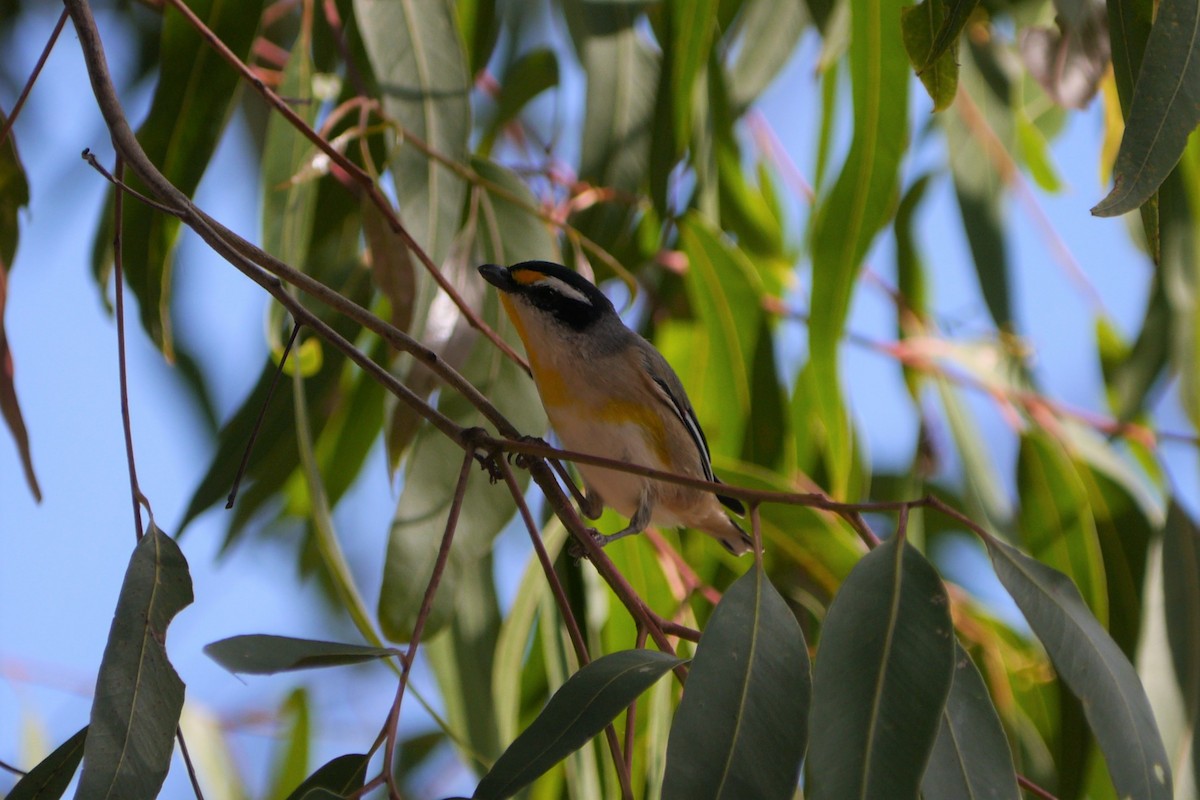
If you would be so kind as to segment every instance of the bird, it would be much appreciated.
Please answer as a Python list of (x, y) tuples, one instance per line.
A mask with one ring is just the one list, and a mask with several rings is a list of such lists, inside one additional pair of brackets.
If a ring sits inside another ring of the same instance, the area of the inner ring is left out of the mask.
[[(501, 303), (524, 345), (533, 379), (552, 428), (565, 449), (715, 482), (707, 441), (680, 379), (664, 357), (652, 344), (624, 324), (610, 300), (600, 289), (577, 272), (547, 261), (526, 261), (507, 267), (489, 263), (477, 267), (482, 277), (498, 290)], [(750, 552), (753, 541), (722, 506), (740, 515), (746, 513), (739, 500), (703, 490), (588, 464), (577, 463), (585, 492), (576, 494), (583, 516), (595, 521), (606, 506), (630, 520), (625, 528), (607, 535), (591, 530), (600, 546), (643, 531), (650, 523), (666, 527), (688, 527), (709, 534), (735, 556)]]

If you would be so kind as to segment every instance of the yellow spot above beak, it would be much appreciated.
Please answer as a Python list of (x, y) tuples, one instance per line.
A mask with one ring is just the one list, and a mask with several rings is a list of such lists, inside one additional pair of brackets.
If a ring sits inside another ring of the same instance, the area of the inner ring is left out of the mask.
[(514, 281), (523, 285), (531, 285), (536, 283), (543, 279), (543, 274), (533, 270), (525, 269), (521, 269), (510, 272), (510, 274)]

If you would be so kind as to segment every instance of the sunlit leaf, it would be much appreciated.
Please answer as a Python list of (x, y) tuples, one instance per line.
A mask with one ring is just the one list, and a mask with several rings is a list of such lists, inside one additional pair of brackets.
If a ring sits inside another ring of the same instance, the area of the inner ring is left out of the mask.
[(1104, 753), (1113, 782), (1120, 795), (1155, 800), (1172, 798), (1171, 767), (1143, 688), (1133, 668), (1112, 639), (1087, 608), (1074, 584), (1065, 575), (1032, 559), (991, 536), (985, 541), (998, 576), (1045, 647), (1060, 677), (1080, 701), (1093, 734)]
[(1159, 4), (1136, 81), (1126, 121), (1126, 128), (1114, 170), (1114, 188), (1091, 212), (1098, 216), (1117, 216), (1139, 207), (1151, 197), (1178, 162), (1190, 134), (1200, 122), (1200, 3), (1195, 0), (1163, 0)]
[(748, 107), (767, 87), (779, 72), (792, 54), (809, 20), (804, 4), (799, 2), (778, 3), (774, 0), (750, 0), (739, 4), (740, 8), (732, 26), (721, 36), (721, 43), (726, 56), (727, 79), (732, 108), (739, 112)]
[(443, 157), (465, 163), (471, 122), (469, 97), (471, 82), (460, 36), (455, 24), (453, 0), (355, 0), (354, 9), (382, 97), (384, 111), (402, 127), (393, 142), (390, 160), (401, 222), (436, 264), (442, 262), (460, 222), (466, 185), (454, 171), (423, 153), (419, 147), (403, 139), (412, 134)]
[[(229, 119), (241, 77), (178, 11), (167, 5), (163, 8), (159, 78), (149, 113), (136, 134), (148, 158), (177, 189), (190, 196), (197, 187)], [(140, 202), (124, 203), (123, 267), (128, 287), (137, 296), (143, 327), (168, 358), (172, 358), (173, 346), (169, 312), (173, 249), (178, 237), (180, 221)], [(265, 0), (189, 0), (187, 5), (239, 59), (247, 60)], [(111, 273), (113, 228), (111, 191), (106, 212), (94, 242), (94, 271), (103, 289)], [(146, 194), (153, 194), (135, 175), (126, 176), (131, 187)]]
[(308, 693), (303, 687), (298, 687), (287, 696), (280, 707), (279, 716), (285, 736), (278, 746), (270, 789), (265, 797), (283, 800), (290, 794), (289, 788), (298, 785), (309, 773), (309, 752), (311, 733)]
[(1048, 434), (1036, 430), (1022, 436), (1017, 467), (1017, 488), (1021, 503), (1019, 519), (1022, 542), (1034, 557), (1066, 574), (1075, 582), (1094, 615), (1105, 625), (1108, 618), (1108, 596), (1100, 544), (1086, 489), (1062, 445)]
[(867, 0), (852, 4), (850, 58), (854, 111), (854, 135), (841, 173), (829, 195), (818, 206), (813, 223), (812, 242), (813, 281), (809, 339), (811, 358), (816, 375), (817, 407), (826, 424), (830, 446), (832, 475), (829, 489), (834, 497), (843, 496), (848, 485), (851, 463), (850, 422), (842, 401), (838, 365), (838, 346), (859, 268), (874, 237), (888, 220), (897, 201), (898, 169), (907, 142), (896, 132), (907, 129), (907, 74), (892, 65), (906, 62), (899, 27), (894, 23), (900, 14), (901, 0)]
[(703, 632), (671, 730), (662, 795), (665, 800), (692, 800), (700, 798), (791, 798), (795, 791), (806, 742), (810, 684), (808, 654), (803, 634), (793, 614), (760, 567), (751, 568), (726, 591)]
[(916, 70), (919, 78), (933, 101), (935, 111), (945, 110), (952, 103), (957, 91), (958, 65), (956, 59), (956, 48), (952, 46), (935, 59), (930, 59), (935, 38), (945, 20), (946, 10), (945, 0), (925, 0), (917, 5), (904, 8), (901, 16), (904, 46), (910, 61)]
[(921, 796), (926, 800), (1020, 800), (1020, 794), (1008, 741), (983, 679), (968, 653), (956, 643), (954, 677), (929, 762), (921, 782)]
[(481, 799), (508, 798), (526, 786), (563, 758), (581, 747), (600, 732), (647, 689), (683, 660), (666, 653), (648, 650), (626, 650), (602, 656), (579, 670), (555, 693), (543, 711), (508, 748), (479, 783), (472, 797)]
[(251, 674), (266, 674), (323, 667), (339, 666), (386, 658), (395, 654), (392, 649), (262, 634), (251, 634), (231, 637), (205, 646), (204, 653), (231, 672)]
[(933, 747), (954, 673), (954, 635), (945, 586), (927, 559), (896, 534), (868, 553), (851, 573), (830, 606), (822, 630), (814, 671), (812, 712), (809, 721), (812, 739), (806, 763), (806, 796), (818, 800), (849, 797), (872, 798), (916, 797)]
[(184, 698), (184, 685), (167, 658), (165, 643), (168, 625), (177, 613), (193, 601), (192, 584), (186, 560), (173, 539), (152, 526), (134, 549), (121, 589), (99, 672), (84, 753), (84, 763), (77, 794), (81, 798), (118, 798), (124, 800), (156, 797), (168, 771)]
[(56, 749), (19, 780), (6, 796), (7, 800), (56, 800), (64, 794), (72, 779), (84, 754), (84, 742), (89, 727), (85, 726)]

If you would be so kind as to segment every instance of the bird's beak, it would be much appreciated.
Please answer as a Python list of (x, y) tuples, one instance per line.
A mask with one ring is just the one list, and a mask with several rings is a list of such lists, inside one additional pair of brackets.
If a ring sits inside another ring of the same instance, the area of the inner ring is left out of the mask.
[(486, 281), (502, 291), (507, 292), (512, 292), (516, 287), (515, 281), (511, 277), (509, 269), (495, 264), (485, 264), (478, 267), (478, 271)]

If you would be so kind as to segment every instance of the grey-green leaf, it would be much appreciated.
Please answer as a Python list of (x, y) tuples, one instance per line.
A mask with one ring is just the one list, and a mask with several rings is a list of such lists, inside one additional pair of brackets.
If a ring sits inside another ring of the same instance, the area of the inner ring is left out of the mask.
[(1108, 634), (1088, 610), (1074, 584), (1067, 577), (994, 538), (985, 540), (999, 579), (1012, 596), (1047, 651), (1062, 680), (1080, 700), (1091, 729), (1107, 761), (1110, 775), (1119, 796), (1153, 800), (1166, 800), (1173, 795), (1170, 764), (1143, 687), (1134, 669)]
[(1020, 793), (1006, 735), (982, 677), (966, 651), (956, 643), (954, 677), (932, 753), (921, 784), (921, 793), (924, 800), (1020, 800)]
[(62, 796), (74, 775), (83, 756), (85, 739), (89, 727), (85, 726), (56, 749), (20, 779), (7, 796), (7, 800), (56, 800)]
[(817, 799), (916, 797), (937, 733), (954, 672), (954, 636), (946, 590), (936, 571), (917, 550), (894, 535), (865, 556), (849, 575), (831, 605), (824, 624), (814, 669), (812, 712), (810, 718), (812, 740), (806, 764), (806, 797)]
[[(354, 0), (355, 15), (381, 92), (385, 112), (402, 126), (405, 134), (412, 134), (441, 155), (461, 164), (466, 161), (471, 122), (469, 98), (471, 83), (451, 0)], [(467, 186), (453, 170), (431, 158), (401, 135), (395, 138), (390, 159), (402, 223), (435, 263), (441, 263), (459, 226)]]
[(1179, 161), (1191, 133), (1200, 121), (1200, 0), (1162, 0), (1147, 42), (1144, 56), (1134, 89), (1126, 126), (1114, 169), (1114, 187), (1108, 196), (1091, 210), (1096, 216), (1116, 216), (1138, 208), (1151, 197)]
[(662, 797), (666, 800), (697, 800), (703, 798), (792, 798), (796, 788), (807, 739), (807, 719), (811, 691), (808, 653), (803, 634), (791, 610), (761, 569), (756, 567), (737, 580), (725, 593), (704, 630), (669, 737)]
[(322, 800), (345, 797), (364, 786), (367, 767), (370, 759), (366, 754), (346, 754), (338, 757), (325, 764), (310, 776), (288, 796), (287, 800)]
[(207, 655), (230, 672), (250, 674), (271, 674), (289, 671), (354, 664), (385, 658), (395, 654), (393, 649), (263, 634), (251, 634), (231, 637), (207, 645), (203, 650)]
[(1188, 708), (1200, 709), (1200, 530), (1176, 502), (1172, 502), (1169, 508), (1163, 534), (1163, 582), (1167, 631), (1176, 678)]
[(98, 675), (84, 753), (83, 771), (75, 797), (90, 800), (113, 798), (124, 800), (156, 797), (168, 771), (184, 697), (184, 684), (167, 659), (165, 639), (169, 623), (177, 613), (193, 601), (192, 584), (186, 560), (174, 540), (153, 526), (136, 545), (127, 569)]
[(684, 661), (667, 653), (642, 649), (617, 652), (603, 656), (587, 665), (571, 676), (551, 698), (541, 713), (514, 741), (483, 778), (473, 794), (474, 798), (500, 799), (510, 797), (595, 736), (663, 675)]

